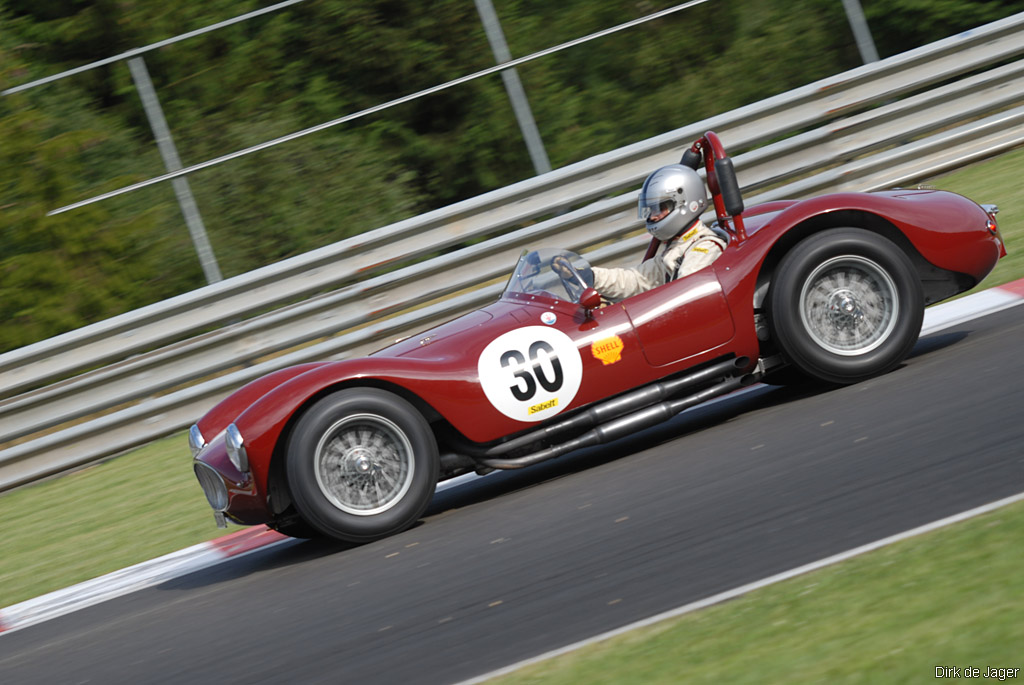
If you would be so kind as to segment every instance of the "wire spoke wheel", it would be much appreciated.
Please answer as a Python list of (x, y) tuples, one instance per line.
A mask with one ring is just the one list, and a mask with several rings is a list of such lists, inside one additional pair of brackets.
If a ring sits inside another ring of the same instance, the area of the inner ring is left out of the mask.
[(919, 276), (910, 257), (900, 246), (883, 236), (865, 229), (844, 227), (825, 230), (806, 237), (790, 249), (775, 270), (766, 303), (771, 343), (787, 362), (790, 375), (840, 384), (854, 383), (893, 370), (908, 356), (920, 333), (924, 309), (923, 292)]
[(425, 510), (433, 494), (438, 477), (439, 461), (436, 441), (428, 423), (411, 403), (392, 393), (377, 388), (349, 388), (323, 397), (307, 408), (296, 424), (289, 439), (285, 463), (288, 487), (298, 517), (313, 530), (335, 539), (359, 543), (371, 541), (402, 531), (415, 523)]
[(800, 295), (800, 314), (804, 327), (816, 342), (826, 350), (838, 355), (859, 355), (875, 349), (889, 336), (895, 327), (900, 308), (896, 286), (889, 274), (875, 262), (864, 257), (849, 255), (830, 259), (814, 270), (805, 282)]
[(391, 421), (383, 417), (369, 414), (358, 414), (340, 419), (323, 436), (317, 446), (314, 458), (317, 484), (328, 501), (343, 511), (358, 515), (374, 515), (387, 510), (402, 498), (411, 485), (415, 470), (411, 444), (403, 432)]

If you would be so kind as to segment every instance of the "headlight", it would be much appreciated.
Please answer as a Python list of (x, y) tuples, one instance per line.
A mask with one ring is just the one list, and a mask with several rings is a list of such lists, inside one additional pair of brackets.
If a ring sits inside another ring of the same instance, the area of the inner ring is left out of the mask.
[(240, 472), (245, 473), (249, 471), (249, 466), (247, 454), (241, 434), (236, 425), (232, 423), (227, 428), (225, 432), (225, 441), (227, 454), (231, 462)]
[(228, 508), (229, 498), (227, 489), (220, 475), (209, 466), (201, 462), (194, 462), (194, 471), (211, 508), (216, 512), (223, 512)]
[(189, 446), (193, 457), (197, 456), (207, 444), (197, 424), (193, 424), (189, 430), (188, 437)]

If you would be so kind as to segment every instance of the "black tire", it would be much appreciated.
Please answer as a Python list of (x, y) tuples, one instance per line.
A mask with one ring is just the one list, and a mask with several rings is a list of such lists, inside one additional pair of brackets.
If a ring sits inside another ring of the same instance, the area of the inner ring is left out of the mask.
[(438, 477), (439, 461), (436, 442), (426, 420), (409, 402), (389, 392), (371, 388), (354, 388), (340, 391), (319, 400), (304, 413), (296, 425), (288, 444), (286, 466), (289, 485), (295, 506), (303, 520), (326, 536), (349, 542), (368, 542), (402, 531), (419, 519), (432, 497)]
[(781, 352), (797, 371), (827, 382), (842, 384), (854, 383), (892, 370), (906, 358), (920, 335), (924, 308), (922, 286), (912, 263), (900, 247), (880, 235), (858, 228), (836, 228), (815, 234), (798, 243), (779, 264), (768, 295), (768, 314), (771, 333)]
[(783, 387), (793, 387), (798, 388), (815, 382), (815, 379), (800, 370), (791, 364), (772, 371), (760, 380), (765, 384)]
[(324, 537), (323, 533), (312, 527), (304, 520), (294, 515), (293, 517), (286, 520), (278, 520), (268, 525), (277, 532), (294, 538), (305, 539), (319, 539)]

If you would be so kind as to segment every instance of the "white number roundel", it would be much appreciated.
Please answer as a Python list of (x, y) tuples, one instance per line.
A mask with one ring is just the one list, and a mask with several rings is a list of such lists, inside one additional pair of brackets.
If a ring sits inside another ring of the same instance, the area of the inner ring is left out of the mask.
[(488, 344), (479, 357), (478, 368), (480, 383), (489, 402), (501, 413), (515, 420), (526, 422), (542, 421), (560, 412), (572, 402), (579, 388), (582, 377), (582, 361), (577, 348), (569, 336), (557, 329), (546, 326), (530, 326), (506, 332)]

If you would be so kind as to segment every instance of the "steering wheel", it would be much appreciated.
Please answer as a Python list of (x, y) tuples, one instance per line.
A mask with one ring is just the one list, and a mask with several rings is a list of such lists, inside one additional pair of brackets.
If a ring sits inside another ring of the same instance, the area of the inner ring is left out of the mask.
[(563, 255), (556, 255), (551, 262), (551, 269), (560, 279), (572, 301), (578, 302), (583, 292), (588, 287), (584, 280), (568, 258)]

